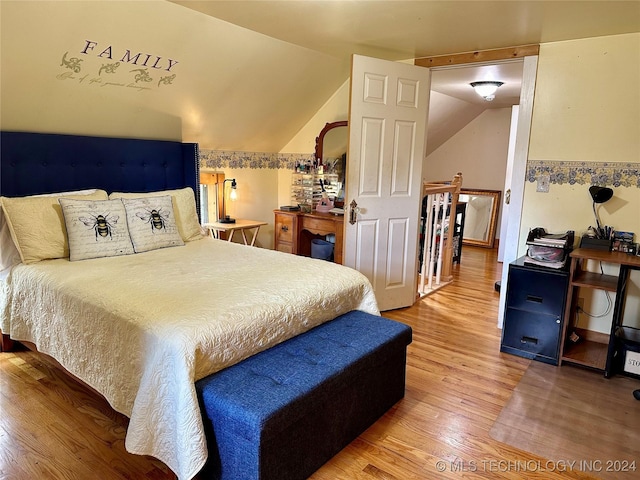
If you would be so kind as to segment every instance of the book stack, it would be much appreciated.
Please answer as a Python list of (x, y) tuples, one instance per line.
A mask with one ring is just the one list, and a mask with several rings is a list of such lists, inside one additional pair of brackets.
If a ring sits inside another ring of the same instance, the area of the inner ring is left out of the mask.
[(573, 248), (574, 238), (574, 231), (570, 231), (560, 234), (549, 234), (542, 228), (537, 228), (530, 231), (527, 239), (528, 251), (524, 263), (542, 266), (550, 268), (559, 269), (564, 268), (566, 265), (569, 251)]

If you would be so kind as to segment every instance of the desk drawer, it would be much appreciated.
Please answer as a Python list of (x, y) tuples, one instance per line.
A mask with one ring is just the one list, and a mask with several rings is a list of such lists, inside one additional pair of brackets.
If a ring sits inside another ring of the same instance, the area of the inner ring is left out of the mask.
[(287, 215), (276, 215), (275, 223), (275, 227), (276, 243), (281, 242), (286, 242), (291, 243), (293, 242), (295, 230), (294, 229), (294, 217)]
[(568, 274), (556, 274), (528, 269), (510, 268), (509, 274), (506, 306), (523, 310), (556, 316), (562, 316), (564, 307), (564, 301), (568, 286)]
[(323, 219), (317, 218), (303, 217), (302, 222), (302, 229), (307, 230), (315, 234), (331, 234), (335, 233), (335, 224), (334, 220), (330, 219)]

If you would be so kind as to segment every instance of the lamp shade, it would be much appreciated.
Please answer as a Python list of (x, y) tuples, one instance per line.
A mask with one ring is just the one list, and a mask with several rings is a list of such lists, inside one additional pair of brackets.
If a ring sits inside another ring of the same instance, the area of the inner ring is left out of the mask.
[(606, 187), (602, 187), (593, 185), (589, 188), (589, 192), (592, 198), (594, 203), (604, 203), (611, 199), (613, 195), (613, 189)]
[(485, 100), (490, 101), (495, 97), (495, 93), (498, 88), (503, 85), (503, 82), (497, 81), (477, 81), (469, 83), (473, 87), (477, 94), (484, 98)]

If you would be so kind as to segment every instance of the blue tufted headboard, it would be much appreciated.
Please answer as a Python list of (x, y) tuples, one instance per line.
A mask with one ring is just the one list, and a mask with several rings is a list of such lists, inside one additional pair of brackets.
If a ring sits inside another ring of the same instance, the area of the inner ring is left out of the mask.
[(93, 188), (103, 189), (110, 193), (115, 191), (126, 192), (143, 192), (190, 187), (194, 189), (199, 216), (199, 164), (197, 144), (155, 140), (148, 140), (2, 131), (0, 135), (0, 195), (12, 197)]

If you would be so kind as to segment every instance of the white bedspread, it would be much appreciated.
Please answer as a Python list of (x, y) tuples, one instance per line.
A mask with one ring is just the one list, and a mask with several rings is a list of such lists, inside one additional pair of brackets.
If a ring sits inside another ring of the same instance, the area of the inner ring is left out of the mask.
[(379, 314), (378, 308), (369, 281), (357, 271), (331, 263), (207, 238), (181, 246), (132, 255), (74, 262), (63, 259), (16, 266), (8, 277), (0, 295), (0, 327), (14, 339), (32, 341), (39, 350), (52, 356), (72, 373), (103, 394), (114, 409), (130, 417), (125, 446), (131, 453), (151, 455), (162, 460), (182, 479), (190, 479), (203, 467), (207, 455), (206, 445), (194, 381), (353, 309)]

